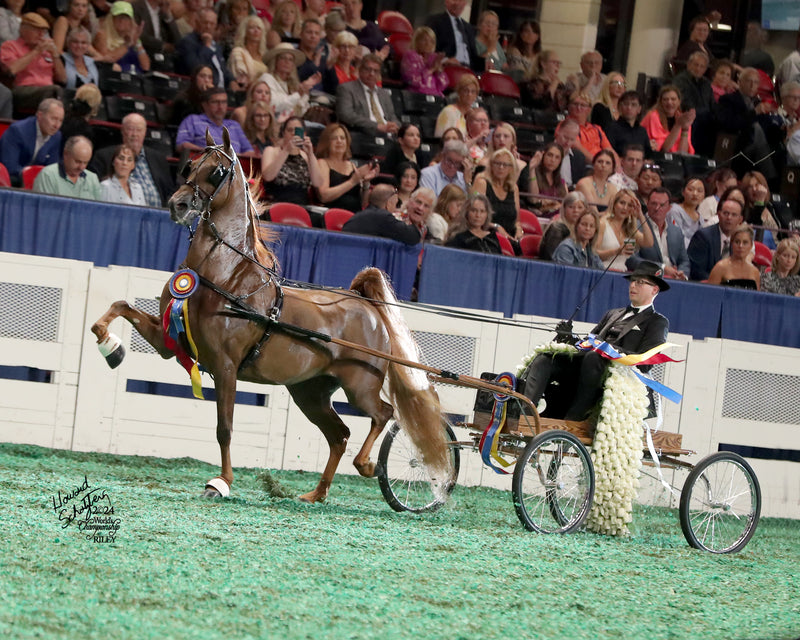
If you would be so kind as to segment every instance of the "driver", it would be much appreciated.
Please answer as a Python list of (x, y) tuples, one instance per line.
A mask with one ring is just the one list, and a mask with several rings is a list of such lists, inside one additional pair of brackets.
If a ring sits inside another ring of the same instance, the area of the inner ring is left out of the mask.
[[(604, 340), (619, 352), (629, 354), (640, 354), (666, 342), (669, 324), (668, 319), (654, 310), (653, 301), (659, 292), (669, 290), (669, 286), (662, 278), (663, 272), (659, 265), (644, 260), (633, 272), (624, 276), (629, 282), (629, 307), (609, 310), (591, 331), (599, 340)], [(564, 419), (574, 421), (586, 420), (587, 415), (598, 401), (605, 370), (610, 360), (593, 351), (579, 351), (575, 353), (561, 354), (544, 353), (537, 355), (523, 374), (526, 379), (524, 393), (536, 405), (541, 398), (551, 378), (568, 382), (576, 390)]]

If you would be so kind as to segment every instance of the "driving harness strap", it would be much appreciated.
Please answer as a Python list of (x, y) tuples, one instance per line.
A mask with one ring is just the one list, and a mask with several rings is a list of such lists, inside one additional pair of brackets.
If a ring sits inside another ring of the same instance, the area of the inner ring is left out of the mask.
[(244, 302), (242, 296), (237, 296), (221, 288), (203, 276), (198, 274), (199, 281), (204, 286), (210, 289), (227, 300), (231, 303), (230, 310), (251, 320), (259, 322), (264, 325), (264, 332), (259, 340), (250, 350), (238, 367), (239, 372), (257, 360), (261, 353), (261, 349), (272, 333), (272, 328), (280, 323), (280, 319), (284, 298), (283, 288), (275, 278), (270, 277), (270, 281), (274, 283), (276, 290), (275, 300), (267, 316), (260, 312), (250, 305)]

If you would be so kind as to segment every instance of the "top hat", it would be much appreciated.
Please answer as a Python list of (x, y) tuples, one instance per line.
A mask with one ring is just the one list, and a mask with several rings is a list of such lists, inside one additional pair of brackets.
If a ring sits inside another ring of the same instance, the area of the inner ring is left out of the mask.
[(642, 261), (631, 274), (629, 273), (624, 276), (627, 279), (642, 278), (650, 281), (653, 285), (658, 286), (660, 291), (665, 291), (670, 289), (669, 285), (662, 277), (664, 272), (660, 265), (656, 263), (648, 261)]

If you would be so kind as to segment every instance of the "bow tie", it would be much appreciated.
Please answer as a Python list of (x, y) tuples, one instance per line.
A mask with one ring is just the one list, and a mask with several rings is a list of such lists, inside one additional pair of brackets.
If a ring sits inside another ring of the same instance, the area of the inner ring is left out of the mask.
[(630, 313), (634, 315), (636, 315), (639, 311), (639, 309), (635, 307), (628, 305), (630, 306), (626, 307), (625, 314)]

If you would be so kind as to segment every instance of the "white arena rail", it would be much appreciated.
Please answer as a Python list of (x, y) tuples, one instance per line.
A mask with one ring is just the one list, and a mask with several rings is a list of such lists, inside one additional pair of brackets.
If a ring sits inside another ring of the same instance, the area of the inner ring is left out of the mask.
[[(128, 355), (119, 368), (111, 371), (98, 351), (89, 327), (114, 300), (125, 299), (153, 313), (169, 273), (124, 267), (99, 268), (80, 262), (0, 252), (0, 440), (75, 450), (166, 457), (192, 457), (217, 464), (215, 402), (191, 398), (188, 374), (173, 359), (163, 360), (123, 319), (115, 320), (110, 329), (122, 338)], [(686, 362), (654, 368), (655, 377), (685, 395), (681, 406), (663, 402), (664, 430), (683, 433), (683, 446), (698, 451), (693, 462), (725, 445), (781, 449), (794, 456), (800, 448), (800, 368), (796, 350), (716, 339), (697, 341), (672, 333), (669, 340), (681, 346), (668, 354)], [(319, 431), (296, 409), (284, 387), (239, 383), (231, 454), (235, 466), (321, 471), (327, 458), (327, 444)], [(457, 373), (479, 376), (484, 371), (515, 371), (523, 356), (536, 345), (551, 340), (552, 332), (440, 316), (409, 308), (403, 312), (421, 347), (425, 363)], [(800, 518), (800, 468), (796, 462), (758, 459), (750, 458), (762, 486), (763, 515)], [(459, 484), (510, 488), (510, 477), (498, 475), (482, 465), (478, 455), (464, 455)], [(476, 391), (447, 385), (438, 386), (444, 410), (458, 416), (471, 416)], [(353, 415), (343, 416), (353, 433), (339, 472), (356, 473), (351, 462), (366, 436), (368, 419)], [(32, 369), (36, 381), (12, 379), (8, 366)], [(209, 399), (214, 389), (209, 376), (203, 375), (204, 392)], [(552, 318), (522, 317), (517, 319), (554, 325)], [(341, 390), (333, 398), (347, 410)], [(576, 332), (587, 331), (591, 325), (576, 323)]]

